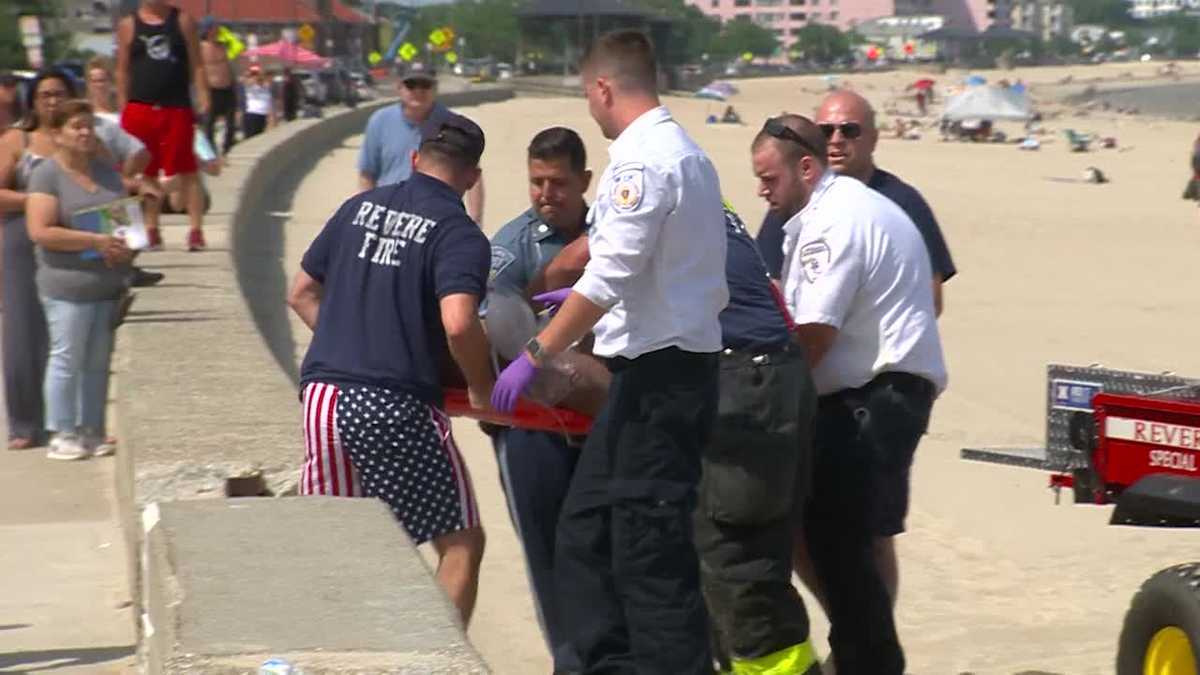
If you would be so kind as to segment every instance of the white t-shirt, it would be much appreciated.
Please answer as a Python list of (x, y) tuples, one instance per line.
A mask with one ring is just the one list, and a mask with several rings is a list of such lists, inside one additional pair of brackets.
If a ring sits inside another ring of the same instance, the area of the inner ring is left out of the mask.
[(941, 392), (948, 384), (932, 293), (931, 262), (920, 232), (899, 206), (857, 180), (827, 172), (815, 189), (807, 205), (784, 226), (784, 294), (796, 324), (820, 323), (838, 328), (837, 338), (813, 373), (819, 395), (862, 386), (883, 372), (902, 372), (925, 377)]
[(246, 113), (262, 115), (269, 115), (272, 108), (272, 99), (270, 86), (254, 84), (246, 84), (244, 87), (245, 109)]

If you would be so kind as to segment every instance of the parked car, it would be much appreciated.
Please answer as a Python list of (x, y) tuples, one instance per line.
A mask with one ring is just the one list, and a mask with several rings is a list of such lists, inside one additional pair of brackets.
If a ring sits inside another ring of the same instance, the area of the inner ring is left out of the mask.
[(307, 70), (294, 70), (295, 75), (300, 82), (302, 87), (305, 102), (311, 103), (317, 105), (323, 105), (327, 104), (328, 92), (325, 85), (319, 76), (315, 72)]

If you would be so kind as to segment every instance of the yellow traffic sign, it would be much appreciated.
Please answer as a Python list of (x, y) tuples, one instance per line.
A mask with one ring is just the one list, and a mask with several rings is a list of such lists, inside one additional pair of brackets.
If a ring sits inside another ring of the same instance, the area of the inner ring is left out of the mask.
[(445, 56), (446, 61), (451, 64), (455, 64), (458, 60), (458, 56), (456, 52), (452, 51), (448, 51)]
[(300, 26), (296, 33), (297, 36), (303, 45), (311, 48), (314, 43), (314, 40), (316, 36), (316, 31), (311, 25), (306, 23)]
[(418, 48), (414, 46), (411, 42), (405, 42), (398, 51), (398, 55), (405, 61), (411, 61), (419, 52)]
[(376, 66), (382, 59), (382, 54), (377, 51), (373, 51), (369, 53), (367, 58), (368, 62), (371, 66)]
[(447, 39), (444, 30), (439, 28), (432, 31), (429, 36), (429, 42), (436, 47), (440, 47), (447, 42)]

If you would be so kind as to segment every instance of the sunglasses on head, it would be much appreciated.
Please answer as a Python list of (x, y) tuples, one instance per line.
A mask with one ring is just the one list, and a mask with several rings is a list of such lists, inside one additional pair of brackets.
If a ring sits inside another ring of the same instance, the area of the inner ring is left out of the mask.
[(845, 122), (847, 123), (836, 124), (824, 123), (818, 125), (826, 139), (831, 139), (836, 131), (840, 131), (843, 137), (850, 140), (856, 139), (862, 135), (863, 130), (862, 125), (856, 122)]
[(764, 125), (763, 131), (774, 138), (793, 142), (798, 144), (814, 157), (823, 158), (824, 153), (818, 152), (812, 145), (802, 138), (799, 134), (789, 127), (780, 118), (769, 118)]
[(422, 78), (410, 78), (402, 81), (404, 86), (409, 89), (430, 89), (433, 87), (434, 83), (430, 80)]

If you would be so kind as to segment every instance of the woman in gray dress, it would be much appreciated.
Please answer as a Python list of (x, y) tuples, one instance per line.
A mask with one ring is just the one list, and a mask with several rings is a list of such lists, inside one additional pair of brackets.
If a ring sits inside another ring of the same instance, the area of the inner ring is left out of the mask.
[(0, 218), (3, 222), (3, 261), (0, 266), (3, 276), (2, 354), (3, 370), (8, 423), (8, 446), (12, 449), (24, 449), (36, 446), (44, 439), (43, 383), (48, 349), (48, 336), (45, 318), (35, 285), (36, 264), (33, 244), (28, 236), (24, 215), (27, 198), (25, 187), (35, 167), (56, 150), (47, 122), (61, 104), (75, 95), (70, 78), (59, 71), (44, 71), (37, 76), (29, 89), (25, 109), (29, 112), (25, 123), (0, 135)]

